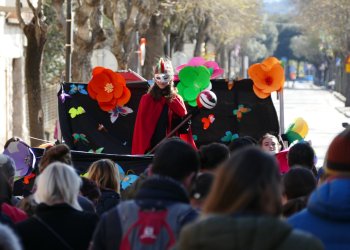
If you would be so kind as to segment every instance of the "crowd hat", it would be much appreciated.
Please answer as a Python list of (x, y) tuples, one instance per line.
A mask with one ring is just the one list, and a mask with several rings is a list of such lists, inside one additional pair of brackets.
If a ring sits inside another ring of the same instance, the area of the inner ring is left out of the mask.
[(350, 127), (349, 127), (335, 137), (329, 146), (326, 158), (326, 173), (333, 174), (331, 173), (338, 174), (342, 174), (342, 173), (350, 176)]

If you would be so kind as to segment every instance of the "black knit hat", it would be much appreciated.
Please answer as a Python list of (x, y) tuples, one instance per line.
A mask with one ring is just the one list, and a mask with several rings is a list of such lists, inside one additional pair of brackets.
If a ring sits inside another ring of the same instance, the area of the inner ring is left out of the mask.
[(196, 177), (192, 185), (190, 193), (191, 198), (193, 198), (197, 200), (201, 200), (206, 198), (209, 193), (211, 189), (212, 184), (214, 179), (214, 175), (210, 173), (199, 173)]
[(297, 166), (292, 168), (284, 175), (282, 179), (284, 190), (285, 193), (288, 199), (294, 199), (300, 197), (307, 196), (315, 189), (317, 184), (316, 179), (313, 174), (309, 169), (302, 167)]
[(160, 175), (170, 177), (179, 181), (182, 181), (186, 177), (193, 173), (195, 173), (198, 171), (200, 163), (198, 154), (196, 150), (189, 144), (178, 138), (174, 137), (166, 140), (158, 147), (154, 155), (152, 163), (152, 173)]
[(328, 150), (326, 158), (326, 172), (330, 173), (332, 171), (349, 173), (350, 175), (350, 127), (346, 129), (334, 138), (329, 147)]

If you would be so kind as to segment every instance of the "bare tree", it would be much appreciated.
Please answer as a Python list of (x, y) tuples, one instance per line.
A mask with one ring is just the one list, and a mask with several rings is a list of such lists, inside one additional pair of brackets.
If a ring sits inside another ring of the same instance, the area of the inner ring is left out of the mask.
[(91, 58), (93, 49), (103, 47), (102, 45), (106, 38), (104, 30), (101, 26), (102, 22), (102, 0), (83, 0), (81, 1), (77, 1), (77, 7), (75, 10), (75, 25), (76, 29), (73, 40), (74, 42), (74, 46), (72, 56), (72, 81), (89, 81), (91, 74)]
[(152, 16), (157, 10), (160, 1), (156, 0), (150, 0), (146, 1), (140, 0), (132, 0), (128, 1), (124, 0), (105, 0), (104, 5), (104, 12), (109, 19), (113, 21), (114, 31), (114, 40), (112, 48), (112, 51), (118, 62), (119, 69), (127, 69), (131, 54), (135, 52), (137, 43), (136, 38), (136, 31), (143, 35), (148, 28)]
[(163, 19), (162, 15), (158, 14), (160, 15), (154, 15), (152, 16), (150, 26), (147, 32), (146, 36), (147, 40), (146, 51), (145, 64), (143, 70), (143, 76), (147, 79), (151, 79), (153, 76), (153, 67), (156, 63), (159, 58), (164, 56), (164, 47), (165, 41), (164, 43), (163, 26)]
[[(20, 0), (16, 0), (16, 11), (20, 26), (24, 33), (28, 41), (26, 49), (25, 62), (25, 77), (28, 95), (29, 126), (30, 136), (38, 138), (43, 138), (44, 133), (43, 122), (44, 122), (41, 98), (41, 89), (42, 85), (41, 72), (41, 67), (43, 51), (47, 36), (47, 26), (44, 20), (44, 15), (42, 11), (42, 1), (38, 0), (36, 8), (30, 0), (27, 1), (27, 2), (32, 12), (33, 16), (29, 23), (25, 23), (25, 22), (21, 15), (21, 5)], [(41, 142), (32, 138), (31, 139), (31, 145), (35, 146)]]

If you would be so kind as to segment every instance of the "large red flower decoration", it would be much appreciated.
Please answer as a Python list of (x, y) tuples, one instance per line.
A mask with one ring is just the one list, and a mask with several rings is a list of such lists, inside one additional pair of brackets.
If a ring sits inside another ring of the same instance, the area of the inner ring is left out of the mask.
[(98, 104), (101, 109), (105, 111), (109, 111), (113, 110), (117, 106), (122, 106), (126, 104), (129, 100), (131, 96), (131, 92), (126, 86), (126, 82), (124, 78), (121, 74), (114, 72), (109, 69), (101, 67), (95, 67), (92, 72), (92, 78), (88, 84), (87, 88), (89, 95), (92, 99), (97, 100)]
[(283, 87), (285, 80), (284, 70), (283, 67), (278, 59), (274, 57), (270, 57), (266, 59), (261, 63), (258, 63), (253, 65), (248, 69), (248, 73), (254, 84), (253, 89), (254, 92), (258, 97), (263, 99), (268, 97), (274, 91), (280, 91)]

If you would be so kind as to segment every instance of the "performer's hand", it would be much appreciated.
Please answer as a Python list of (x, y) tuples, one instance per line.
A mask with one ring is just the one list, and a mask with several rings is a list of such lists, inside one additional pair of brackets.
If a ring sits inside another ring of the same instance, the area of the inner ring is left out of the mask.
[[(191, 119), (190, 119), (182, 125), (178, 130), (178, 133), (181, 134), (187, 134), (190, 128), (191, 124)], [(173, 118), (172, 123), (172, 129), (178, 126), (187, 116), (186, 116), (182, 118), (179, 117), (175, 118)]]

